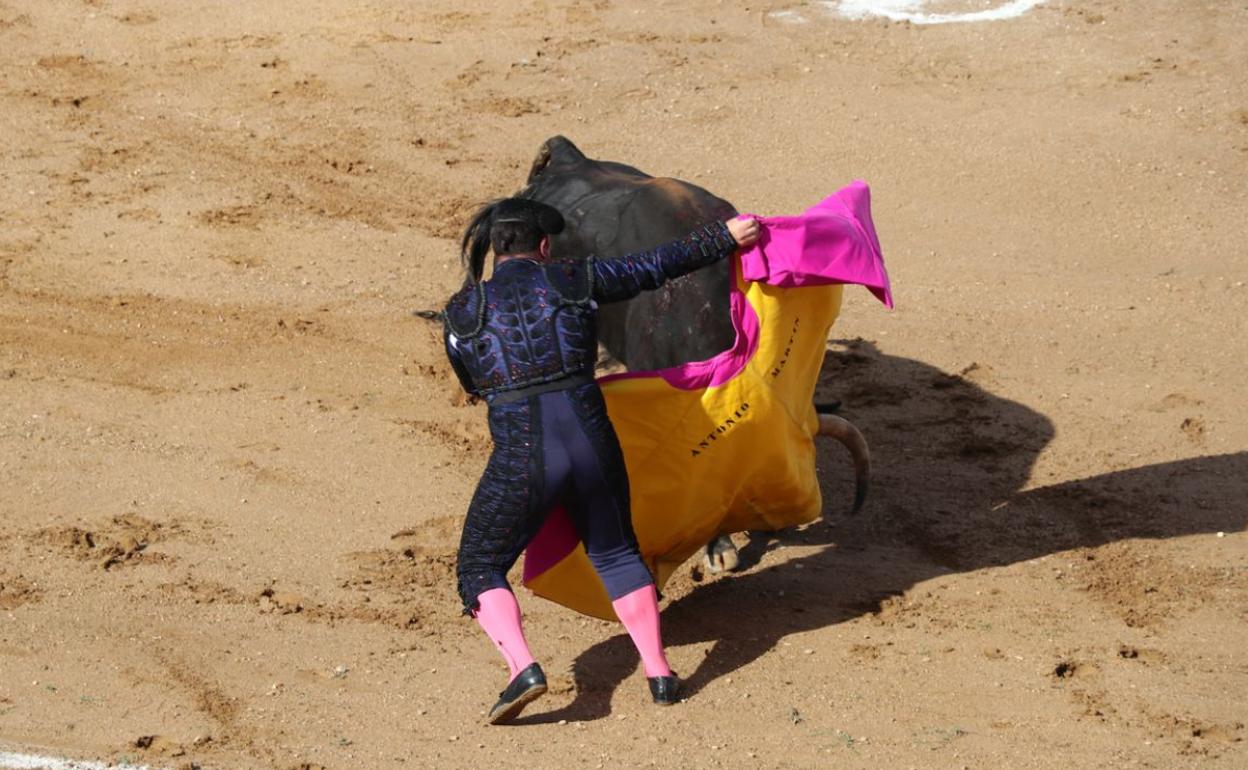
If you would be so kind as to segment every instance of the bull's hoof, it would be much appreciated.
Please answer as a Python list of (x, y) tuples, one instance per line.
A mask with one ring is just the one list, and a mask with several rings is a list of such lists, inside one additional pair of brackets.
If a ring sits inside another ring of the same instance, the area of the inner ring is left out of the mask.
[(729, 572), (734, 571), (738, 568), (740, 560), (738, 552), (729, 535), (723, 535), (707, 543), (704, 549), (704, 565), (710, 573)]

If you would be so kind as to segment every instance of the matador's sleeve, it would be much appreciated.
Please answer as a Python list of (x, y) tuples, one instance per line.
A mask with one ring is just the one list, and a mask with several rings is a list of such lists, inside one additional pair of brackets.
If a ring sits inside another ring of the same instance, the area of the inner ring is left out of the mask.
[(670, 279), (676, 278), (725, 258), (737, 250), (737, 244), (724, 222), (717, 222), (697, 228), (685, 238), (662, 245), (652, 250), (609, 259), (592, 258), (588, 260), (592, 284), (592, 297), (601, 304), (631, 299), (643, 291), (657, 289)]

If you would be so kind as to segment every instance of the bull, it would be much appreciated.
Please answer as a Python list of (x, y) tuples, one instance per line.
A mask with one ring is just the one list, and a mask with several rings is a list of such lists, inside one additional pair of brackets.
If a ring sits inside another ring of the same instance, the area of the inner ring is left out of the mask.
[[(551, 239), (551, 254), (554, 259), (583, 260), (590, 256), (610, 257), (643, 251), (684, 236), (698, 225), (735, 216), (738, 212), (732, 204), (695, 185), (677, 179), (652, 176), (622, 163), (589, 159), (567, 137), (554, 136), (542, 144), (528, 174), (526, 185), (517, 195), (552, 205), (565, 215), (565, 230)], [(665, 368), (712, 357), (732, 345), (736, 334), (729, 315), (730, 264), (722, 262), (675, 280), (631, 300), (602, 307), (599, 312), (600, 341), (608, 356), (633, 371)], [(820, 434), (835, 438), (851, 450), (856, 472), (855, 512), (861, 507), (866, 495), (870, 463), (866, 441), (851, 423), (829, 412), (836, 408), (818, 405)], [(730, 538), (724, 535), (707, 544), (703, 559), (711, 572), (735, 569), (740, 559)]]

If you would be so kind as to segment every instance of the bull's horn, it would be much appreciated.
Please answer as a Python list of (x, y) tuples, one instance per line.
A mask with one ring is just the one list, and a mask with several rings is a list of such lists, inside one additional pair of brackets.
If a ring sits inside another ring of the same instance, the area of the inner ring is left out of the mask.
[(531, 185), (537, 177), (544, 171), (551, 158), (550, 140), (542, 144), (531, 166), (526, 183)]
[(832, 437), (845, 445), (852, 455), (855, 471), (856, 485), (854, 501), (851, 514), (857, 513), (863, 505), (868, 490), (871, 464), (869, 448), (865, 439), (855, 426), (844, 418), (831, 414), (818, 414), (819, 426), (817, 435)]
[(526, 184), (531, 185), (545, 170), (552, 160), (561, 160), (567, 163), (574, 163), (586, 160), (586, 156), (568, 139), (560, 134), (547, 139), (540, 147), (530, 169)]

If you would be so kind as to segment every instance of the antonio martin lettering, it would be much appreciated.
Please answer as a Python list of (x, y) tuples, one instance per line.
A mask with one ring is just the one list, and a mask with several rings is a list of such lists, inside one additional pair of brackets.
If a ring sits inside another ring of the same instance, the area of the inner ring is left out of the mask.
[(777, 379), (789, 361), (790, 355), (799, 330), (800, 320), (800, 316), (795, 318), (792, 327), (790, 336), (781, 355), (780, 359), (770, 372), (773, 379)]
[(748, 413), (750, 406), (748, 402), (743, 402), (733, 411), (732, 415), (724, 420), (718, 425), (702, 440), (695, 447), (691, 448), (691, 456), (696, 457), (710, 448), (713, 443), (728, 432), (740, 422)]

